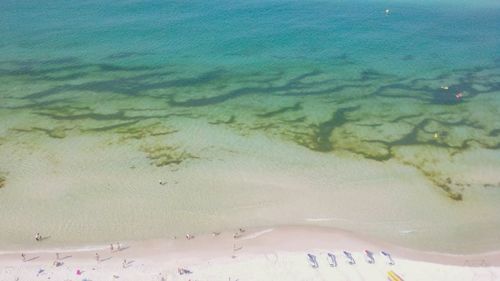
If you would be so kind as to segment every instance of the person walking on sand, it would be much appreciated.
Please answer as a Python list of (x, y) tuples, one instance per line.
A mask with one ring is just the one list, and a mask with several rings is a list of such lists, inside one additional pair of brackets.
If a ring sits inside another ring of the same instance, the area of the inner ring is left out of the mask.
[(123, 268), (126, 268), (127, 263), (126, 259), (124, 259), (122, 265)]
[(96, 261), (99, 262), (100, 262), (100, 257), (98, 253), (95, 254), (96, 258)]
[(113, 252), (114, 248), (113, 243), (112, 244), (111, 242), (110, 247), (111, 252)]
[(24, 253), (21, 254), (22, 260), (24, 263), (26, 261), (26, 257)]
[(121, 250), (121, 246), (119, 242), (117, 242), (117, 251), (120, 251)]

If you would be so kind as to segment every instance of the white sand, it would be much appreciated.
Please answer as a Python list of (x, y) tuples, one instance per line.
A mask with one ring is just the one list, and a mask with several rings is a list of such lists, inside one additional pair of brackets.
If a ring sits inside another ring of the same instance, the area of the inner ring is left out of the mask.
[[(108, 245), (82, 247), (78, 249), (52, 249), (32, 251), (25, 249), (18, 251), (0, 253), (0, 280), (135, 280), (217, 280), (387, 280), (387, 272), (392, 270), (405, 280), (500, 280), (500, 253), (479, 254), (466, 256), (418, 252), (360, 238), (350, 233), (315, 227), (281, 227), (275, 228), (246, 230), (241, 237), (233, 240), (232, 233), (223, 233), (217, 236), (203, 235), (190, 240), (184, 238), (122, 243), (122, 250), (111, 252)], [(326, 258), (328, 251), (337, 255), (338, 266), (334, 269), (328, 265)], [(307, 260), (307, 252), (317, 256), (319, 268), (315, 269), (309, 266)], [(375, 264), (370, 264), (365, 261), (363, 254), (365, 248), (375, 253)], [(387, 265), (387, 259), (379, 254), (380, 249), (392, 253), (396, 265)], [(349, 265), (341, 250), (350, 251), (356, 261), (356, 265)], [(56, 251), (60, 253), (62, 266), (53, 265)], [(189, 269), (193, 273), (178, 275), (178, 267)], [(25, 254), (28, 261), (22, 262), (21, 251)], [(100, 256), (101, 261), (97, 262), (95, 256), (97, 252)], [(128, 265), (123, 269), (123, 259), (127, 260)], [(76, 274), (77, 269), (84, 272), (80, 275)]]

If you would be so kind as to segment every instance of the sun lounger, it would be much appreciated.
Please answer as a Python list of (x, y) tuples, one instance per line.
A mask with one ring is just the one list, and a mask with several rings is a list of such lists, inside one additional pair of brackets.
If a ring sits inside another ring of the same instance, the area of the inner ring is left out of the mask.
[(319, 266), (317, 261), (316, 256), (315, 256), (311, 254), (307, 254), (308, 258), (308, 261), (311, 267), (316, 268), (320, 267)]
[(336, 256), (334, 254), (330, 253), (328, 253), (327, 256), (327, 260), (331, 267), (336, 267), (337, 265)]
[(388, 252), (383, 251), (379, 252), (384, 256), (387, 257), (388, 261), (389, 266), (390, 265), (394, 265), (395, 263), (391, 256)]
[(374, 260), (373, 252), (369, 251), (370, 250), (365, 250), (365, 258), (368, 263), (373, 264), (375, 263), (375, 258)]
[(346, 251), (343, 251), (343, 252), (345, 256), (348, 260), (348, 263), (352, 265), (356, 264), (355, 263), (355, 260), (353, 258), (351, 253)]

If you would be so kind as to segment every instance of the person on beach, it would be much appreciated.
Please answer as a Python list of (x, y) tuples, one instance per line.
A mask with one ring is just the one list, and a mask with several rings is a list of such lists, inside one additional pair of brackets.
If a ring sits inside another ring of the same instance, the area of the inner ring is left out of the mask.
[(21, 255), (23, 263), (24, 261), (25, 263), (26, 259), (25, 255), (23, 252)]
[(96, 258), (96, 261), (99, 262), (100, 262), (100, 257), (98, 253), (95, 254)]
[(113, 243), (111, 243), (110, 246), (110, 251), (113, 252), (114, 248)]
[(186, 239), (189, 240), (193, 239), (194, 237), (194, 236), (188, 233), (187, 235), (186, 233)]
[(117, 251), (120, 251), (121, 250), (121, 246), (119, 242), (117, 242)]
[(186, 274), (190, 274), (193, 273), (189, 270), (184, 268), (178, 268), (178, 274), (181, 275)]
[(40, 233), (36, 233), (35, 238), (36, 241), (41, 241), (42, 239), (42, 235), (41, 237)]
[(123, 268), (126, 268), (127, 263), (126, 259), (124, 259), (122, 265)]

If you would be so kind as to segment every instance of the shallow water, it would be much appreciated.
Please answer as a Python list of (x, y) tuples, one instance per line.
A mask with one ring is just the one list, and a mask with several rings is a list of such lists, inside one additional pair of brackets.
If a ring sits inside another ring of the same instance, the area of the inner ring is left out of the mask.
[(115, 1), (107, 3), (70, 1), (46, 3), (25, 1), (6, 3), (0, 13), (0, 175), (5, 179), (0, 192), (0, 243), (6, 247), (29, 243), (33, 232), (51, 233), (50, 243), (75, 243), (122, 239), (139, 239), (248, 226), (314, 223), (361, 232), (415, 248), (456, 252), (498, 250), (500, 182), (500, 120), (497, 116), (500, 103), (500, 5), (495, 1), (469, 2), (394, 2), (364, 1), (253, 1), (235, 4), (228, 1), (151, 1), (146, 3)]

